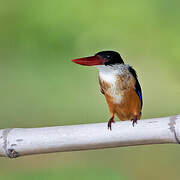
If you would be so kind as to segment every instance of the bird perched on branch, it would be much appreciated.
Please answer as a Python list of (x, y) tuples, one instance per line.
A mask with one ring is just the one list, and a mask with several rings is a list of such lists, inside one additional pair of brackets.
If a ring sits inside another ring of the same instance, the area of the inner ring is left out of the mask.
[(73, 62), (81, 65), (90, 66), (94, 66), (98, 68), (99, 72), (99, 81), (101, 93), (105, 96), (109, 109), (111, 117), (108, 123), (108, 129), (112, 130), (112, 123), (114, 123), (114, 115), (116, 114), (120, 120), (124, 121), (125, 120), (131, 120), (133, 126), (141, 117), (141, 112), (143, 104), (141, 87), (138, 81), (136, 72), (129, 64), (125, 64), (119, 53), (114, 51), (102, 51), (97, 53), (93, 56), (76, 59), (72, 60)]

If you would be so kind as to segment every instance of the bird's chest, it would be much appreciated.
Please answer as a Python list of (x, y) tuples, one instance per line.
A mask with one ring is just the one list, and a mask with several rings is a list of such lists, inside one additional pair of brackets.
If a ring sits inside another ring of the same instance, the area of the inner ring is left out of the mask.
[(129, 92), (129, 90), (131, 83), (132, 80), (130, 75), (129, 73), (115, 74), (104, 74), (100, 73), (99, 76), (99, 80), (101, 88), (103, 91), (105, 96), (109, 103), (120, 104), (122, 103), (125, 95), (128, 90)]

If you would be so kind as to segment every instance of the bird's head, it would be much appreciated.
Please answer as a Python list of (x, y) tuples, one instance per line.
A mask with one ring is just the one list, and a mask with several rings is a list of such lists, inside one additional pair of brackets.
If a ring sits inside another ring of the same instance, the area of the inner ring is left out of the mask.
[(119, 53), (114, 51), (102, 51), (97, 53), (93, 56), (87, 57), (76, 59), (71, 60), (75, 63), (82, 65), (89, 66), (95, 66), (100, 65), (111, 66), (117, 64), (124, 64), (124, 63)]

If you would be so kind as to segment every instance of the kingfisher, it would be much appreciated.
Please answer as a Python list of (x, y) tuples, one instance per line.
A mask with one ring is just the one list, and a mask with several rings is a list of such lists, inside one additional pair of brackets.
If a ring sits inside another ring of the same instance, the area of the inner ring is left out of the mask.
[(141, 117), (141, 113), (143, 104), (142, 92), (140, 84), (138, 80), (137, 74), (135, 70), (131, 65), (125, 64), (122, 58), (118, 52), (112, 51), (102, 51), (97, 53), (93, 56), (86, 57), (72, 60), (74, 63), (86, 66), (95, 66), (99, 71), (99, 79), (100, 91), (105, 97), (109, 108), (110, 114), (110, 118), (108, 122), (108, 129), (112, 130), (112, 123), (114, 123), (114, 117), (116, 114), (118, 118), (123, 121), (127, 120), (131, 120), (133, 127)]

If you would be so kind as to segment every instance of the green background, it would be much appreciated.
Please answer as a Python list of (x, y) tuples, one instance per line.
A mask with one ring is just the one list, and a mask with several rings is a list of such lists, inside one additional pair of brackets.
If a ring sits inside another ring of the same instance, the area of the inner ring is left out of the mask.
[[(97, 77), (97, 70), (92, 67), (79, 66), (72, 63), (70, 59), (92, 55), (101, 50), (116, 50), (121, 54), (126, 63), (130, 64), (137, 70), (143, 91), (144, 104), (143, 111), (143, 118), (163, 117), (180, 113), (180, 85), (179, 80), (180, 70), (180, 15), (179, 10), (180, 4), (178, 0), (169, 1), (165, 0), (145, 0), (129, 1), (109, 0), (73, 1), (55, 0), (49, 1), (45, 0), (17, 1), (1, 0), (0, 5), (0, 122), (0, 128), (25, 127), (37, 127), (63, 125), (86, 123), (103, 122), (109, 120), (109, 113), (104, 97), (100, 94)], [(101, 150), (61, 153), (23, 157), (11, 160), (4, 158), (0, 158), (0, 179), (31, 179), (35, 180), (58, 179), (64, 180), (69, 179), (77, 180), (92, 179), (104, 180), (108, 179), (117, 180), (143, 180), (160, 179), (167, 180), (171, 179), (175, 180), (180, 178), (179, 171), (180, 153), (178, 145), (153, 145), (147, 146), (129, 147)]]

